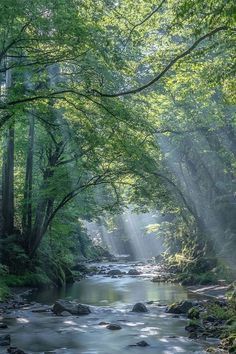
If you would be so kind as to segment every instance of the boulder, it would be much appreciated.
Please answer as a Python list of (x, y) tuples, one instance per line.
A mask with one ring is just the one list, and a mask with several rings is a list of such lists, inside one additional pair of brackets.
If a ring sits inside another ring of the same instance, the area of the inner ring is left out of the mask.
[(11, 341), (11, 339), (10, 335), (2, 335), (4, 336), (0, 336), (0, 346), (9, 346)]
[(135, 344), (138, 346), (143, 347), (149, 346), (149, 344), (145, 341), (143, 340)]
[(122, 275), (122, 272), (118, 269), (114, 269), (112, 270), (111, 270), (107, 273), (109, 276)]
[(71, 314), (72, 315), (87, 315), (91, 313), (91, 312), (88, 306), (80, 304), (65, 300), (57, 300), (52, 309), (53, 313), (57, 314), (55, 315), (60, 315), (65, 311)]
[(187, 300), (183, 301), (179, 303), (177, 303), (171, 304), (171, 305), (167, 307), (166, 311), (167, 313), (182, 314), (187, 314), (189, 310), (193, 307), (193, 303), (191, 301)]
[(148, 312), (147, 308), (146, 307), (143, 303), (136, 303), (133, 307), (132, 312), (139, 312), (141, 313)]
[(193, 323), (189, 324), (189, 325), (185, 327), (185, 330), (191, 333), (191, 332), (195, 332), (197, 333), (202, 332), (200, 333), (204, 332), (204, 328), (201, 326), (197, 324)]
[(135, 269), (130, 269), (127, 274), (132, 276), (136, 276), (141, 274), (142, 273)]
[(6, 325), (7, 324), (2, 323), (0, 323), (0, 329), (5, 329), (9, 327)]
[(110, 324), (106, 326), (107, 329), (112, 330), (119, 330), (123, 328), (119, 325), (117, 324), (116, 324)]

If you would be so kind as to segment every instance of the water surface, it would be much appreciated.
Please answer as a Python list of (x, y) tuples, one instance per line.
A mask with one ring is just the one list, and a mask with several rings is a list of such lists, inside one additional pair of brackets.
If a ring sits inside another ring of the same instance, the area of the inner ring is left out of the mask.
[[(206, 343), (193, 341), (187, 338), (187, 333), (184, 329), (187, 322), (184, 317), (177, 317), (165, 313), (165, 306), (162, 305), (185, 299), (189, 296), (184, 288), (176, 284), (160, 283), (153, 283), (148, 275), (139, 277), (125, 276), (121, 278), (112, 278), (101, 275), (97, 275), (76, 283), (71, 286), (59, 291), (51, 290), (36, 292), (30, 298), (42, 304), (52, 304), (56, 299), (61, 298), (73, 299), (90, 306), (92, 313), (87, 316), (72, 316), (64, 317), (56, 316), (50, 313), (34, 313), (29, 309), (15, 311), (9, 315), (9, 321), (12, 340), (12, 344), (24, 350), (29, 354), (38, 353), (77, 354), (135, 354), (143, 353), (152, 354), (197, 353), (206, 353), (203, 349)], [(132, 306), (139, 301), (143, 302), (154, 301), (158, 302), (147, 305), (148, 313), (131, 313)], [(102, 321), (120, 324), (123, 329), (116, 331), (110, 331), (104, 326), (98, 325)], [(144, 339), (150, 346), (143, 348), (129, 346)], [(129, 265), (119, 265), (119, 269), (128, 270)], [(111, 269), (118, 265), (111, 265)]]

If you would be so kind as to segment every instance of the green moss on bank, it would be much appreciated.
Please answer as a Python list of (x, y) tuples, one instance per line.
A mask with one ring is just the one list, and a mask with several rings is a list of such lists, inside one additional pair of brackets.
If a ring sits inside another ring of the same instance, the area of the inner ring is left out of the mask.
[(0, 279), (0, 301), (4, 301), (10, 294), (10, 291), (8, 286), (6, 285), (2, 279)]

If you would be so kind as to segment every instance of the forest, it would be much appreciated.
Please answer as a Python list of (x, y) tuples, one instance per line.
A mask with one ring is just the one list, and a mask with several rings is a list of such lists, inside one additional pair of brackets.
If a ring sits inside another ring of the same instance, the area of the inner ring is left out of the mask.
[[(33, 0), (0, 0), (0, 286), (0, 353), (22, 354), (27, 353), (94, 353), (98, 354), (135, 353), (236, 353), (236, 152), (235, 77), (236, 5), (234, 0)], [(117, 320), (136, 301), (129, 319)], [(119, 312), (109, 317), (108, 306)], [(97, 345), (96, 338), (103, 335), (105, 341)], [(165, 314), (170, 321), (158, 323)], [(146, 311), (145, 320), (139, 316)], [(218, 339), (213, 344), (208, 338)], [(145, 322), (140, 330), (140, 320)], [(191, 295), (196, 290), (198, 297)]]

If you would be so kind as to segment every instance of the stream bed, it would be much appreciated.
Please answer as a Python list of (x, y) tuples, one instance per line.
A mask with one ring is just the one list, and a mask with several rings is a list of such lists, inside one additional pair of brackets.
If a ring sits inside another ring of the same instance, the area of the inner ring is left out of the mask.
[[(102, 274), (89, 277), (64, 289), (56, 290), (51, 289), (42, 291), (33, 292), (28, 299), (29, 305), (17, 310), (10, 310), (3, 320), (8, 324), (9, 328), (0, 332), (10, 334), (12, 339), (12, 344), (28, 353), (63, 354), (137, 354), (141, 353), (154, 354), (193, 353), (205, 353), (204, 349), (209, 343), (191, 340), (184, 328), (188, 322), (184, 316), (176, 316), (165, 312), (165, 305), (189, 298), (188, 292), (180, 285), (168, 283), (156, 283), (151, 281), (151, 272), (144, 272), (139, 276), (131, 276), (127, 275), (112, 278)], [(34, 312), (34, 310), (44, 306), (53, 304), (58, 298), (62, 299), (75, 300), (81, 303), (89, 305), (92, 314), (84, 316), (56, 316), (49, 312)], [(149, 310), (145, 313), (139, 313), (131, 312), (133, 305), (138, 302), (144, 302)], [(119, 269), (123, 271), (129, 271), (131, 264), (116, 264), (103, 265), (112, 269)], [(105, 325), (98, 324), (104, 322), (119, 324), (123, 329), (112, 331), (107, 329)], [(131, 346), (144, 339), (150, 346), (143, 347)], [(6, 353), (6, 349), (1, 348), (0, 353)]]

